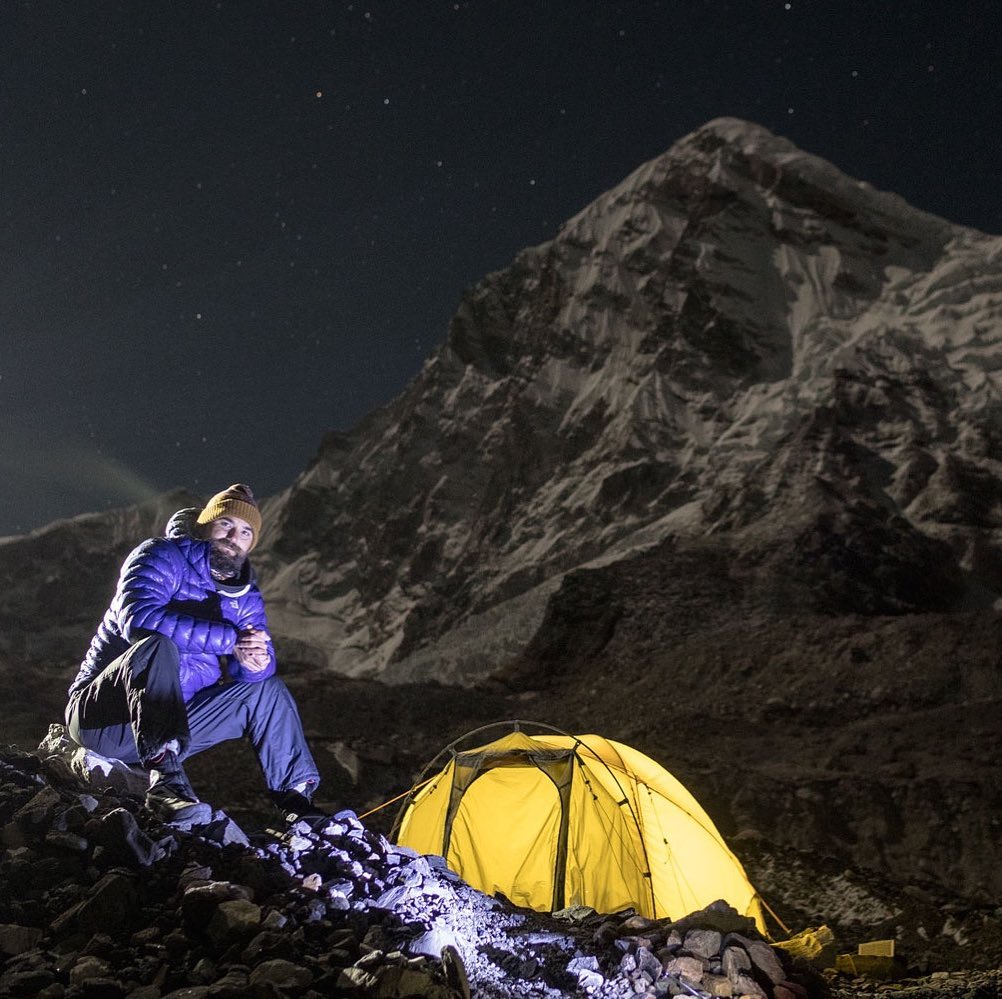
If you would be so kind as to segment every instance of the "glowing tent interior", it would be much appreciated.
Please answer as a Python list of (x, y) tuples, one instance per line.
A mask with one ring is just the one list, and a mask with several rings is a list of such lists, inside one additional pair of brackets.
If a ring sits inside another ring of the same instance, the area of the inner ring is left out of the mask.
[[(510, 731), (490, 743), (460, 752), (455, 747), (484, 730), (477, 729), (453, 743), (431, 762), (426, 773), (448, 755), (448, 762), (406, 798), (395, 823), (395, 840), (422, 853), (440, 854), (467, 883), (488, 894), (500, 893), (516, 904), (542, 911), (556, 911), (570, 905), (584, 905), (605, 913), (632, 907), (649, 918), (679, 918), (722, 898), (766, 931), (759, 895), (703, 808), (676, 778), (648, 757), (630, 747), (596, 735), (570, 736), (536, 722), (505, 722)], [(550, 731), (531, 736), (520, 729), (526, 724)]]

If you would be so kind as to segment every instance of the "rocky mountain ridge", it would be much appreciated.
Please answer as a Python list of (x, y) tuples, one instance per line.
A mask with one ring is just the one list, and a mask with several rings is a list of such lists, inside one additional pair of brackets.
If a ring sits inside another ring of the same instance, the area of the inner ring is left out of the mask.
[(566, 572), (613, 561), (669, 540), (727, 536), (739, 550), (760, 551), (786, 544), (813, 577), (837, 574), (852, 562), (856, 582), (822, 599), (839, 611), (892, 612), (992, 604), (1002, 590), (1002, 426), (999, 390), (1002, 241), (937, 219), (854, 180), (755, 125), (721, 118), (682, 140), (565, 224), (554, 241), (526, 251), (466, 293), (444, 344), (402, 396), (349, 433), (328, 435), (314, 463), (289, 489), (269, 501), (262, 557), (275, 628), (296, 640), (300, 657), (351, 675), (472, 682), (523, 651)]

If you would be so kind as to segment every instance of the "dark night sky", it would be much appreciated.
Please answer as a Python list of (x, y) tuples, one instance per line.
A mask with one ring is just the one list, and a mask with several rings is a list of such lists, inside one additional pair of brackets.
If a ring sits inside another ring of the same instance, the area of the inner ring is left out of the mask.
[(29, 530), (58, 517), (126, 503), (177, 485), (206, 494), (240, 479), (264, 496), (285, 487), (306, 464), (327, 428), (345, 428), (398, 393), (442, 339), (463, 288), (556, 232), (557, 226), (639, 165), (714, 116), (732, 115), (757, 121), (879, 188), (895, 190), (916, 206), (993, 233), (1001, 232), (997, 2), (594, 0), (441, 0), (152, 2), (0, 0), (0, 477), (0, 535)]

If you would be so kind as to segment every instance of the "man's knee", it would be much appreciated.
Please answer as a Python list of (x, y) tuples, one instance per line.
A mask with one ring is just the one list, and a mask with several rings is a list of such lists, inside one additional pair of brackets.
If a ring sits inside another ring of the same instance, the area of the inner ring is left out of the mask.
[(129, 651), (135, 656), (143, 656), (147, 658), (161, 658), (171, 661), (179, 661), (179, 650), (177, 645), (170, 637), (157, 633), (151, 633), (133, 643)]
[(294, 705), (294, 699), (287, 686), (282, 679), (277, 676), (273, 675), (257, 684), (262, 688), (262, 696), (273, 702), (282, 701), (286, 701)]
[(130, 670), (134, 675), (138, 672), (165, 670), (177, 674), (180, 667), (180, 658), (178, 646), (171, 638), (157, 633), (151, 633), (132, 644), (125, 657), (128, 661)]
[(152, 655), (157, 654), (178, 656), (178, 646), (172, 639), (165, 635), (154, 632), (146, 635), (132, 644), (131, 648), (136, 651), (143, 650)]

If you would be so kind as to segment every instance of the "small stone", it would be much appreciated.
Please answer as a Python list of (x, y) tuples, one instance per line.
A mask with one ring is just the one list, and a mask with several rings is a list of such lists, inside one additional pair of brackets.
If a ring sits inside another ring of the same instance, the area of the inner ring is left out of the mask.
[(60, 982), (53, 982), (39, 991), (36, 996), (36, 999), (63, 999), (66, 992), (66, 987)]
[(61, 831), (51, 830), (46, 834), (45, 841), (48, 845), (80, 853), (88, 851), (89, 843), (87, 839), (77, 834), (66, 831)]
[(277, 909), (270, 909), (262, 921), (262, 929), (269, 930), (280, 929), (286, 925), (288, 918)]
[(744, 974), (739, 974), (734, 982), (731, 983), (735, 994), (743, 996), (762, 997), (766, 997), (767, 993), (755, 980)]
[(111, 966), (105, 961), (94, 956), (86, 956), (79, 959), (69, 971), (69, 980), (71, 985), (80, 985), (89, 980), (96, 979), (103, 979), (109, 977), (111, 972)]
[(216, 981), (219, 976), (218, 966), (209, 958), (202, 958), (196, 963), (191, 972), (191, 976), (198, 984), (210, 984)]
[(709, 993), (714, 996), (725, 997), (730, 997), (734, 995), (734, 991), (733, 984), (728, 977), (710, 974), (705, 974), (702, 981), (701, 986), (702, 990)]

